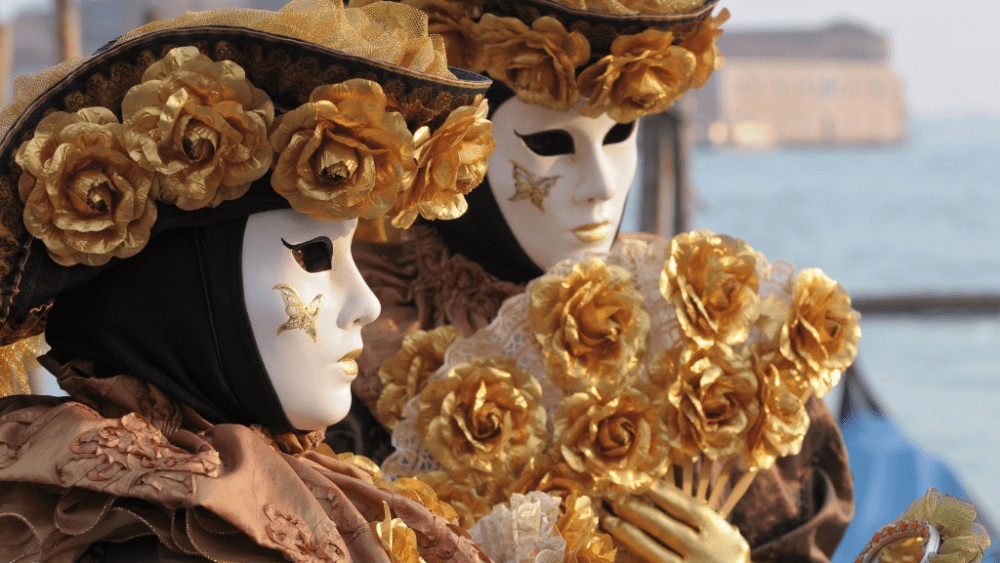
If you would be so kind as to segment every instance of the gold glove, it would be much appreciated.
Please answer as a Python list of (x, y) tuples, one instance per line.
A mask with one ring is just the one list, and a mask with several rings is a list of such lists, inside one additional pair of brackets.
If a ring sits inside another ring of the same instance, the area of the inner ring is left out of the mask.
[(610, 504), (614, 514), (606, 514), (601, 519), (602, 527), (625, 548), (650, 563), (750, 563), (749, 546), (738, 530), (703, 501), (685, 493), (674, 485), (660, 480), (644, 495), (645, 499), (633, 496)]

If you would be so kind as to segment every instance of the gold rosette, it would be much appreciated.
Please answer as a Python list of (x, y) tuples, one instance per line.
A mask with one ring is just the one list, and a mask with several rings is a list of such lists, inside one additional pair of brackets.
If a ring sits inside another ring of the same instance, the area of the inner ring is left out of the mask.
[(528, 314), (530, 326), (542, 348), (546, 371), (553, 383), (568, 393), (583, 391), (607, 393), (627, 385), (635, 375), (634, 370), (645, 353), (650, 320), (641, 296), (634, 286), (628, 272), (619, 266), (609, 265), (594, 257), (577, 263), (568, 275), (551, 274), (538, 279), (532, 288)]
[(560, 535), (566, 542), (566, 552), (565, 563), (614, 563), (616, 552), (611, 538), (608, 534), (602, 533), (598, 527), (598, 518), (591, 499), (587, 496), (572, 494), (563, 501), (563, 510), (555, 526)]
[(143, 75), (142, 83), (132, 88), (122, 102), (124, 121), (124, 143), (131, 157), (145, 169), (156, 172), (160, 177), (161, 190), (159, 199), (187, 210), (212, 207), (245, 194), (251, 183), (265, 174), (272, 163), (272, 151), (267, 139), (267, 133), (274, 119), (274, 108), (267, 94), (250, 83), (241, 67), (231, 61), (214, 62), (193, 47), (179, 47), (170, 51), (165, 58), (151, 65)]
[(577, 393), (562, 400), (555, 414), (553, 445), (571, 469), (593, 480), (592, 492), (601, 498), (641, 492), (666, 473), (668, 466), (669, 443), (662, 412), (650, 399), (651, 390), (641, 386), (624, 388), (620, 393), (604, 401), (588, 393)]
[(395, 204), (400, 191), (410, 187), (416, 171), (413, 137), (400, 113), (386, 111), (387, 98), (379, 84), (365, 79), (352, 79), (342, 83), (317, 87), (311, 94), (309, 102), (282, 116), (270, 136), (270, 143), (279, 154), (272, 177), (272, 188), (290, 201), (294, 210), (319, 220), (337, 221), (358, 217), (372, 219), (384, 214)]
[(584, 495), (592, 483), (586, 475), (582, 475), (572, 470), (560, 455), (548, 451), (533, 458), (520, 469), (520, 476), (511, 488), (512, 492), (526, 494), (531, 491), (538, 491), (562, 498), (568, 498), (571, 494)]
[(726, 62), (715, 43), (723, 31), (718, 27), (728, 20), (730, 16), (728, 9), (724, 9), (716, 16), (709, 15), (700, 21), (697, 28), (686, 38), (678, 43), (679, 47), (686, 49), (694, 55), (697, 65), (691, 77), (691, 88), (700, 88), (704, 86), (713, 72), (721, 68)]
[(680, 464), (685, 458), (692, 459), (703, 453), (711, 459), (725, 458), (742, 453), (746, 444), (745, 439), (752, 425), (760, 415), (760, 404), (757, 379), (746, 361), (730, 355), (720, 347), (706, 349), (690, 346), (679, 350), (666, 351), (656, 354), (648, 364), (652, 382), (662, 385), (669, 383), (665, 393), (658, 398), (666, 410), (665, 418), (675, 463)]
[(744, 456), (750, 470), (770, 468), (778, 457), (799, 454), (810, 420), (794, 382), (794, 365), (773, 349), (762, 354), (754, 347), (748, 347), (748, 361), (757, 381), (760, 413), (752, 423), (747, 434), (747, 446)]
[(463, 106), (453, 111), (442, 125), (432, 135), (426, 126), (419, 129), (414, 136), (415, 154), (418, 169), (413, 185), (402, 193), (397, 207), (401, 208), (391, 223), (398, 228), (409, 228), (418, 214), (429, 220), (457, 219), (467, 211), (468, 206), (464, 196), (481, 183), (486, 173), (488, 158), (496, 146), (492, 134), (492, 123), (487, 119), (488, 103), (484, 98), (478, 105)]
[(428, 33), (442, 36), (444, 40), (449, 65), (474, 72), (482, 72), (480, 57), (480, 46), (476, 39), (474, 20), (482, 15), (482, 8), (478, 1), (431, 0), (403, 0), (403, 3), (421, 10), (428, 15)]
[(977, 514), (975, 506), (968, 502), (956, 497), (945, 495), (935, 488), (931, 488), (924, 497), (913, 502), (908, 508), (896, 521), (913, 519), (927, 521), (940, 532), (942, 541), (936, 554), (930, 555), (928, 559), (932, 563), (975, 563), (983, 560), (984, 551), (990, 547), (991, 541), (986, 529), (980, 524), (976, 522)]
[(556, 18), (545, 16), (534, 20), (530, 28), (519, 19), (511, 17), (500, 17), (487, 13), (481, 19), (476, 28), (482, 48), (482, 66), (493, 79), (502, 81), (514, 90), (522, 101), (543, 106), (556, 111), (568, 111), (575, 106), (579, 98), (575, 69), (590, 59), (590, 45), (584, 36), (577, 32), (568, 32)]
[(675, 308), (678, 321), (684, 333), (702, 348), (708, 348), (717, 343), (731, 345), (745, 342), (760, 314), (759, 281), (754, 250), (744, 241), (704, 230), (678, 234), (671, 242), (666, 265), (661, 275), (660, 292)]
[(578, 77), (580, 94), (589, 100), (587, 104), (578, 110), (583, 116), (596, 117), (606, 112), (609, 117), (621, 123), (628, 123), (644, 115), (666, 111), (691, 87), (693, 76), (698, 65), (697, 56), (687, 49), (673, 44), (675, 38), (671, 32), (650, 28), (637, 35), (622, 35), (612, 42), (611, 53), (587, 68)]
[(479, 488), (458, 484), (445, 471), (435, 471), (418, 475), (417, 479), (425, 483), (434, 491), (441, 502), (446, 503), (456, 511), (459, 525), (466, 530), (470, 528), (481, 518), (489, 514), (495, 504), (507, 500), (506, 492), (502, 488), (498, 488), (485, 493), (481, 492)]
[(443, 365), (445, 352), (450, 345), (463, 337), (459, 328), (449, 325), (444, 325), (428, 331), (418, 330), (405, 335), (400, 348), (392, 358), (383, 363), (378, 373), (383, 387), (376, 405), (376, 410), (381, 422), (390, 430), (395, 427), (402, 418), (406, 403), (422, 390), (429, 376)]
[(433, 487), (421, 480), (414, 478), (401, 478), (394, 481), (387, 481), (392, 491), (417, 502), (426, 507), (432, 512), (444, 518), (454, 524), (458, 525), (458, 515), (455, 509), (445, 501), (440, 500)]
[(399, 518), (392, 518), (388, 504), (383, 501), (385, 520), (370, 523), (371, 529), (381, 541), (392, 563), (418, 563), (423, 561), (418, 552), (417, 538), (414, 530), (410, 528)]
[(806, 394), (811, 389), (819, 397), (824, 397), (839, 380), (841, 372), (851, 364), (856, 356), (861, 333), (859, 324), (860, 314), (852, 309), (850, 296), (837, 282), (826, 276), (822, 270), (811, 268), (802, 270), (795, 279), (789, 316), (781, 330), (780, 339), (781, 354), (795, 363), (798, 368), (800, 390)]
[(547, 442), (546, 414), (540, 403), (541, 388), (537, 380), (528, 373), (517, 369), (515, 360), (503, 357), (476, 358), (452, 368), (446, 378), (428, 384), (421, 393), (417, 423), (418, 430), (432, 456), (460, 483), (476, 486), (493, 480), (501, 484), (511, 481), (513, 470), (541, 451)]
[(121, 138), (122, 127), (113, 113), (105, 108), (95, 107), (72, 113), (58, 112), (48, 115), (39, 122), (32, 139), (22, 144), (14, 158), (23, 171), (18, 185), (20, 197), (25, 204), (23, 217), (27, 231), (44, 242), (52, 259), (62, 266), (85, 264), (95, 266), (107, 263), (112, 257), (125, 258), (137, 253), (148, 243), (151, 228), (157, 217), (155, 201), (160, 186), (157, 177), (131, 160)]

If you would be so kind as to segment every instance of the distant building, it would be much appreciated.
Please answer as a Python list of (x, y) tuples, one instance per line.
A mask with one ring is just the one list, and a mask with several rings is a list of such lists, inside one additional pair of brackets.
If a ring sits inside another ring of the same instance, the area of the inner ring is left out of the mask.
[(889, 38), (853, 23), (837, 23), (821, 29), (749, 32), (725, 31), (717, 44), (726, 58), (726, 66), (716, 73), (704, 88), (685, 98), (684, 107), (690, 115), (697, 141), (722, 146), (761, 146), (807, 144), (892, 144), (901, 142), (906, 137), (907, 123), (903, 86), (891, 64)]

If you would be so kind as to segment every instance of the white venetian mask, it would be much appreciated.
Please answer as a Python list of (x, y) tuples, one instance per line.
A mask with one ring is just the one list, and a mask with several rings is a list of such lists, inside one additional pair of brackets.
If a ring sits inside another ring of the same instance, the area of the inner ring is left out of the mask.
[(243, 281), (245, 302), (256, 343), (277, 396), (290, 423), (298, 430), (313, 430), (323, 428), (344, 418), (351, 405), (350, 383), (358, 373), (354, 360), (362, 348), (361, 327), (373, 321), (381, 311), (378, 300), (363, 280), (351, 256), (350, 247), (357, 221), (328, 222), (318, 221), (291, 210), (278, 210), (251, 215), (246, 226), (243, 245)]
[(586, 251), (606, 251), (610, 249), (624, 210), (625, 201), (637, 167), (637, 149), (635, 124), (619, 124), (605, 115), (595, 118), (582, 117), (577, 111), (559, 112), (511, 98), (502, 104), (491, 117), (496, 148), (489, 159), (488, 180), (494, 196), (513, 234), (529, 258), (543, 270), (567, 258), (580, 259)]

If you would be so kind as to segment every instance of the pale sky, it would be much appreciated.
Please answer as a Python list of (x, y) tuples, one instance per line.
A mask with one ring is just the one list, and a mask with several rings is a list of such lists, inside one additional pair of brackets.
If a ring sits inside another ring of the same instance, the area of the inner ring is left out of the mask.
[[(726, 26), (734, 29), (816, 26), (838, 19), (849, 19), (868, 24), (892, 34), (894, 63), (905, 83), (911, 112), (918, 115), (959, 113), (1000, 114), (1000, 31), (1000, 3), (993, 0), (967, 0), (961, 3), (932, 3), (926, 0), (843, 0), (820, 2), (813, 0), (722, 0), (720, 4), (728, 7), (734, 16)], [(48, 5), (52, 0), (0, 0), (0, 17), (7, 17), (24, 7)]]

